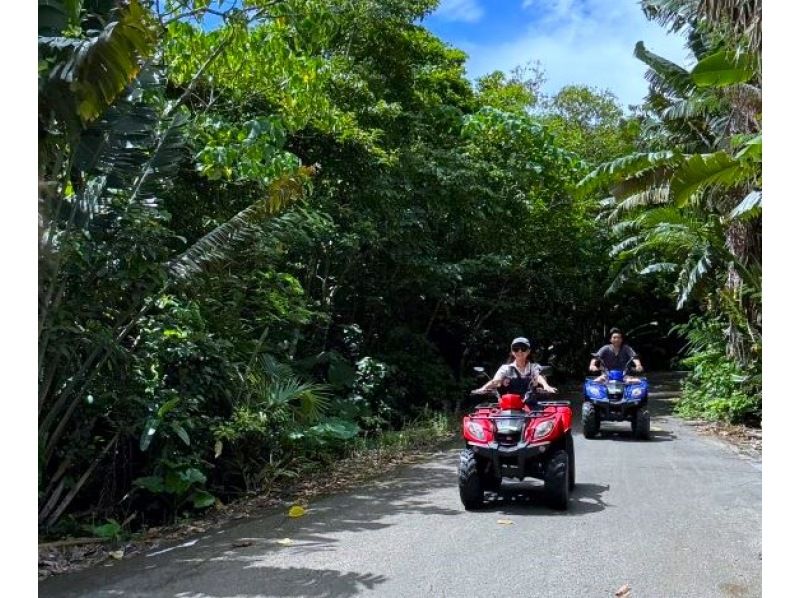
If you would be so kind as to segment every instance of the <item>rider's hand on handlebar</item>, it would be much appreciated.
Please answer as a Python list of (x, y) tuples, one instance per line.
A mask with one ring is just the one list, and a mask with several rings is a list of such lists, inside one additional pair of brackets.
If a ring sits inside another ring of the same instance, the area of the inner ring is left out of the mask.
[(599, 369), (593, 362), (589, 367), (589, 371), (594, 372), (600, 371), (599, 370)]

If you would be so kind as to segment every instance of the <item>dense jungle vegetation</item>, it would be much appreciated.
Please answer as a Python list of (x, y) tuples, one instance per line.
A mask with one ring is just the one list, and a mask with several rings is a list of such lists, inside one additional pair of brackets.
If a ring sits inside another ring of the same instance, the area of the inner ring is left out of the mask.
[(553, 364), (562, 379), (580, 375), (610, 326), (626, 328), (649, 369), (680, 367), (690, 370), (679, 409), (687, 414), (759, 424), (761, 409), (761, 0), (645, 0), (642, 10), (665, 27), (685, 32), (697, 65), (689, 71), (647, 50), (647, 39), (630, 50), (647, 65), (650, 92), (641, 105), (626, 111), (611, 93), (574, 83), (551, 97), (542, 92), (543, 73), (529, 56), (513, 74), (491, 73), (472, 83), (465, 77), (465, 53), (444, 43), (423, 26), (437, 0), (246, 0), (235, 5), (208, 0), (39, 0), (39, 164), (38, 485), (40, 530), (65, 534), (81, 521), (162, 522), (281, 482), (416, 420), (453, 411), (474, 382), (473, 365), (496, 366), (514, 335), (536, 338), (540, 360)]

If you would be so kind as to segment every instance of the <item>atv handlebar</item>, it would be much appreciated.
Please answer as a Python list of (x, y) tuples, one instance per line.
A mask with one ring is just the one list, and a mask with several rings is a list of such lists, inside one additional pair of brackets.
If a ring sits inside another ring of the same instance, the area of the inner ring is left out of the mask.
[[(593, 360), (596, 360), (600, 367), (597, 369), (604, 374), (608, 373), (608, 368), (606, 368), (605, 364), (599, 357), (597, 353), (592, 353), (591, 356)], [(629, 368), (629, 367), (634, 360), (638, 359), (638, 355), (629, 359), (623, 369), (623, 372), (626, 376)], [(632, 370), (636, 373), (642, 373), (644, 370), (643, 366), (640, 371)], [(594, 374), (597, 371), (589, 369), (589, 371)]]

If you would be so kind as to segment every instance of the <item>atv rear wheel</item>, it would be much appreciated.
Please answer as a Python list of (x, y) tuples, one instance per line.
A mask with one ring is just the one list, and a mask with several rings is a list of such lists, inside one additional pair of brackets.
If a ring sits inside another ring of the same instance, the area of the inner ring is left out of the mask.
[(575, 479), (575, 468), (574, 445), (571, 430), (566, 434), (566, 442), (567, 452), (569, 459), (569, 489), (570, 491), (574, 490), (576, 484)]
[(644, 439), (648, 439), (650, 435), (650, 415), (648, 411), (644, 409), (638, 409), (634, 415), (632, 421), (632, 431), (634, 438)]
[(551, 458), (547, 465), (545, 476), (545, 491), (549, 505), (553, 508), (559, 510), (566, 510), (568, 505), (569, 491), (569, 477), (570, 461), (567, 451), (558, 450)]
[(598, 434), (600, 425), (595, 406), (589, 402), (585, 402), (582, 408), (581, 419), (585, 438), (589, 439), (593, 438)]
[(474, 510), (480, 508), (483, 504), (483, 498), (484, 492), (480, 477), (477, 458), (471, 449), (463, 449), (460, 455), (459, 476), (459, 491), (461, 500), (466, 510)]

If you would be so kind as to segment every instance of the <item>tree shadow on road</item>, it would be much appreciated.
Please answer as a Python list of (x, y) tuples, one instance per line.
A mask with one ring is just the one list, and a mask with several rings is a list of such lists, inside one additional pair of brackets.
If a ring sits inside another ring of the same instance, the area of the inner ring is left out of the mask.
[(218, 598), (235, 596), (241, 598), (252, 596), (279, 597), (344, 598), (358, 595), (368, 590), (374, 590), (388, 579), (384, 575), (362, 574), (351, 572), (343, 572), (331, 569), (315, 569), (299, 567), (279, 567), (265, 566), (245, 570), (237, 575), (237, 587), (248, 588), (247, 593), (235, 592), (230, 586), (230, 582), (222, 582), (209, 584), (207, 579), (203, 579), (203, 591), (183, 591), (172, 594), (177, 598)]
[(557, 511), (547, 505), (546, 498), (543, 485), (527, 480), (523, 482), (505, 483), (497, 494), (487, 494), (488, 499), (485, 504), (484, 510), (495, 511), (506, 514), (530, 516), (576, 516), (601, 511), (610, 506), (603, 500), (603, 494), (610, 489), (610, 485), (601, 485), (589, 483), (577, 483), (574, 490), (570, 494), (569, 505), (567, 511)]
[(667, 430), (651, 430), (650, 434), (648, 439), (635, 438), (630, 430), (602, 429), (598, 435), (590, 442), (596, 442), (606, 440), (637, 443), (655, 443), (675, 440), (677, 436), (674, 432)]
[(457, 449), (446, 453), (445, 458), (396, 470), (391, 477), (375, 481), (347, 493), (313, 499), (304, 517), (288, 518), (286, 509), (276, 510), (260, 518), (249, 518), (199, 537), (194, 545), (169, 547), (161, 554), (154, 554), (164, 547), (152, 548), (147, 554), (126, 559), (105, 570), (91, 569), (46, 580), (39, 585), (40, 596), (86, 595), (94, 591), (108, 596), (110, 591), (118, 595), (175, 596), (178, 591), (183, 596), (250, 596), (237, 588), (251, 588), (263, 578), (265, 587), (251, 595), (282, 596), (352, 596), (369, 587), (386, 581), (385, 577), (361, 572), (343, 572), (326, 569), (279, 568), (274, 566), (276, 557), (290, 559), (303, 553), (332, 551), (336, 549), (342, 532), (363, 532), (385, 529), (400, 522), (404, 516), (441, 517), (465, 515), (465, 511), (440, 506), (430, 493), (447, 488), (457, 493)]

